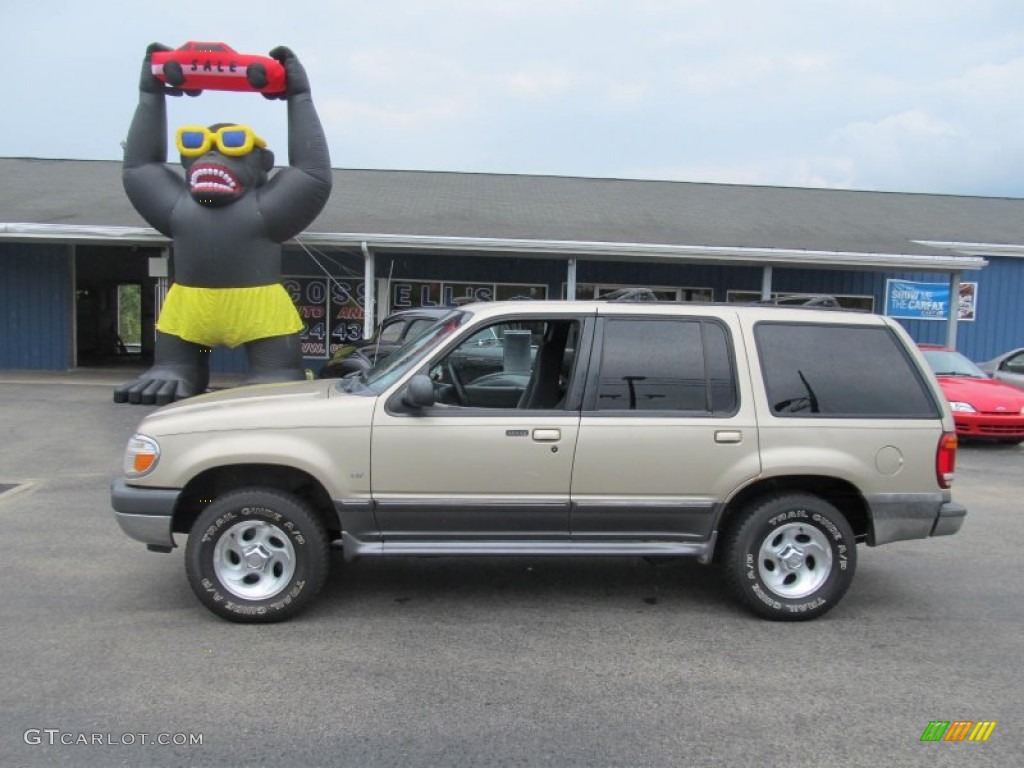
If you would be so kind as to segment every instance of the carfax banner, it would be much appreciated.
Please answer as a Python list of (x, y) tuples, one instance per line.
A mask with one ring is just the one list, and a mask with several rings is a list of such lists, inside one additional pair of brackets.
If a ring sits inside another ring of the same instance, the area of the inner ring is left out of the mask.
[[(950, 296), (950, 285), (946, 283), (931, 283), (891, 279), (887, 279), (886, 286), (885, 315), (892, 317), (907, 319), (932, 320), (945, 320), (949, 318)], [(962, 321), (971, 321), (975, 319), (977, 290), (977, 283), (961, 283), (958, 298), (958, 319)]]

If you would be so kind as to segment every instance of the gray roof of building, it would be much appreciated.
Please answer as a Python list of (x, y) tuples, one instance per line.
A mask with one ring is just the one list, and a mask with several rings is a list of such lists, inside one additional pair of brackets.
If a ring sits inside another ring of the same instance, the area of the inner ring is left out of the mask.
[[(685, 246), (699, 249), (746, 249), (949, 257), (951, 252), (921, 242), (1004, 244), (1010, 246), (1024, 245), (1024, 199), (592, 178), (412, 171), (336, 169), (331, 199), (306, 234), (325, 245), (341, 234), (376, 233), (415, 243), (418, 239), (451, 238)], [(147, 227), (128, 201), (121, 185), (121, 162), (44, 159), (0, 158), (0, 227), (16, 223), (70, 227)]]

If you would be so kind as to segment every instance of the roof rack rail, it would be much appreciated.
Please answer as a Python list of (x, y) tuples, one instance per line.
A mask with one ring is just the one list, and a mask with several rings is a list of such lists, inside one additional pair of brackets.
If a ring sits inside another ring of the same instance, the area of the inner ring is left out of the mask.
[(794, 307), (820, 308), (829, 309), (844, 309), (835, 297), (828, 295), (784, 295), (767, 300), (756, 302), (757, 304), (762, 305)]
[(622, 288), (610, 292), (598, 298), (599, 301), (618, 302), (654, 302), (658, 301), (657, 295), (650, 289), (646, 288)]

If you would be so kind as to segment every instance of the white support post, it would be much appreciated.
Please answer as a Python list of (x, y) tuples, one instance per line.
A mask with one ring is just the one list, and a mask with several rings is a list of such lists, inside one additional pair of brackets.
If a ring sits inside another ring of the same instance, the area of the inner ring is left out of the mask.
[(575, 300), (576, 296), (576, 269), (577, 265), (575, 259), (569, 259), (567, 266), (567, 285), (566, 298), (569, 300)]
[(361, 245), (364, 259), (364, 339), (370, 339), (375, 329), (375, 303), (376, 299), (375, 280), (375, 260), (373, 252), (364, 240)]
[(770, 301), (772, 297), (773, 266), (763, 266), (762, 276), (761, 299), (763, 301)]
[(951, 349), (956, 349), (957, 337), (957, 326), (959, 318), (959, 296), (961, 280), (961, 276), (960, 272), (953, 272), (950, 274), (949, 303), (949, 313), (947, 325), (947, 331), (946, 346)]

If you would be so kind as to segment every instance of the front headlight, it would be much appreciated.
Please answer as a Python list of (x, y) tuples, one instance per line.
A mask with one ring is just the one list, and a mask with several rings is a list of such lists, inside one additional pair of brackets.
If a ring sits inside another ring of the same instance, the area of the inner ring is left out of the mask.
[(966, 402), (956, 401), (951, 401), (950, 405), (953, 412), (972, 413), (977, 413), (976, 409), (970, 404)]
[(128, 477), (141, 477), (154, 469), (159, 459), (160, 451), (158, 443), (151, 438), (140, 434), (135, 434), (129, 440), (125, 451), (123, 468), (124, 474)]

